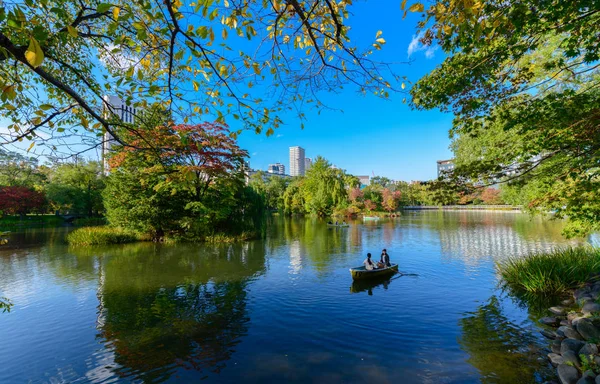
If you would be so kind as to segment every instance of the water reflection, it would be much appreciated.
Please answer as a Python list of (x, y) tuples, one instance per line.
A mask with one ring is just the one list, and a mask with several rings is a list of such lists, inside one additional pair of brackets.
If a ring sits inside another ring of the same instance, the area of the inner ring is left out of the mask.
[(369, 280), (357, 280), (353, 281), (349, 291), (352, 293), (356, 293), (367, 292), (371, 297), (373, 294), (373, 290), (378, 288), (382, 288), (387, 291), (390, 283), (401, 276), (392, 277), (388, 276), (383, 277), (376, 278)]
[(533, 331), (526, 329), (510, 320), (503, 312), (500, 300), (496, 296), (492, 296), (487, 303), (478, 307), (476, 311), (468, 313), (459, 322), (462, 329), (462, 334), (458, 341), (462, 349), (469, 354), (468, 362), (478, 370), (481, 375), (481, 383), (522, 383), (541, 382), (549, 373), (545, 360), (541, 361), (539, 359), (542, 355), (539, 348), (539, 342), (534, 335)]
[(98, 255), (104, 259), (100, 267), (98, 336), (111, 346), (117, 366), (115, 372), (122, 376), (134, 375), (146, 381), (164, 381), (180, 368), (202, 371), (219, 372), (235, 351), (235, 347), (246, 333), (249, 319), (246, 309), (247, 285), (251, 278), (263, 272), (265, 267), (264, 250), (252, 243), (240, 245), (205, 249), (161, 247), (150, 244), (138, 244), (119, 252), (109, 251), (110, 256)]
[[(530, 382), (543, 371), (531, 355), (535, 350), (533, 314), (499, 295), (493, 261), (567, 243), (560, 237), (560, 222), (531, 221), (527, 216), (509, 213), (422, 212), (373, 223), (352, 222), (350, 228), (331, 230), (319, 219), (273, 218), (265, 240), (228, 246), (135, 244), (111, 247), (69, 248), (61, 241), (66, 229), (40, 230), (17, 236), (19, 247), (0, 250), (0, 293), (16, 303), (13, 312), (0, 316), (0, 382), (195, 382), (201, 380), (220, 383), (255, 382), (400, 382), (405, 383), (442, 382)], [(404, 272), (419, 274), (419, 278), (407, 277), (352, 283), (348, 269), (361, 263), (367, 251), (377, 256), (384, 246)]]

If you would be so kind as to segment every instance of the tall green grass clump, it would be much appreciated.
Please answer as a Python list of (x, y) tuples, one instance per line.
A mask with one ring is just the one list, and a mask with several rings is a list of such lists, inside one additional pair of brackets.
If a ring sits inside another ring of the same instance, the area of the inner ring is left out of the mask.
[(73, 231), (67, 235), (67, 242), (71, 245), (81, 246), (100, 245), (117, 244), (134, 242), (142, 240), (140, 236), (135, 232), (119, 228), (109, 227), (83, 227)]
[(497, 266), (506, 286), (515, 293), (538, 297), (545, 297), (557, 295), (588, 281), (591, 273), (600, 273), (600, 248), (582, 247), (558, 249), (548, 253), (537, 253), (524, 258), (515, 258), (500, 262)]

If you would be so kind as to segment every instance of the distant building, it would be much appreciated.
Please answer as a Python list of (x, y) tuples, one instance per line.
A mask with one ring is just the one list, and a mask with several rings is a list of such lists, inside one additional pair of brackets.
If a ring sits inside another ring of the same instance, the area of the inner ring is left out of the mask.
[(290, 173), (291, 176), (301, 176), (305, 175), (305, 150), (301, 147), (295, 146), (289, 148)]
[(367, 186), (370, 185), (370, 178), (367, 174), (367, 176), (357, 176), (357, 177), (359, 180), (361, 185), (359, 186), (362, 188)]
[(443, 176), (444, 173), (451, 172), (454, 168), (454, 159), (451, 159), (447, 160), (438, 160), (437, 163), (437, 174), (438, 178)]
[(276, 164), (269, 164), (267, 171), (268, 173), (272, 174), (285, 175), (285, 167), (283, 164), (279, 163), (274, 163)]
[[(103, 100), (104, 100), (103, 109), (103, 114), (105, 118), (110, 118), (111, 115), (115, 116), (125, 123), (134, 123), (137, 109), (125, 103), (117, 96), (104, 95)], [(105, 132), (103, 136), (102, 149), (102, 160), (105, 174), (109, 172), (108, 155), (112, 148), (117, 142), (109, 132)]]
[(309, 170), (312, 165), (312, 159), (310, 158), (305, 158), (305, 173)]

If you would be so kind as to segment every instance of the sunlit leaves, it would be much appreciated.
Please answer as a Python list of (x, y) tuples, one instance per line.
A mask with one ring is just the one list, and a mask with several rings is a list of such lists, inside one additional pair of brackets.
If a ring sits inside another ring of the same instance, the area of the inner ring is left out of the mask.
[(28, 62), (31, 66), (35, 68), (39, 67), (42, 63), (44, 59), (44, 54), (39, 44), (35, 38), (31, 38), (29, 46), (26, 52), (25, 51), (25, 56)]

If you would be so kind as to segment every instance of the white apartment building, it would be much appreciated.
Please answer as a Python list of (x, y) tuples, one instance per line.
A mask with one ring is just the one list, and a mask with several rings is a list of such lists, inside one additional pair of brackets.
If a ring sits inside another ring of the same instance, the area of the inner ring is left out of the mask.
[(301, 147), (295, 146), (289, 148), (290, 173), (291, 176), (301, 176), (305, 175), (305, 150)]
[(285, 175), (285, 167), (283, 164), (279, 163), (274, 163), (276, 164), (269, 164), (267, 171), (268, 173), (272, 174)]

